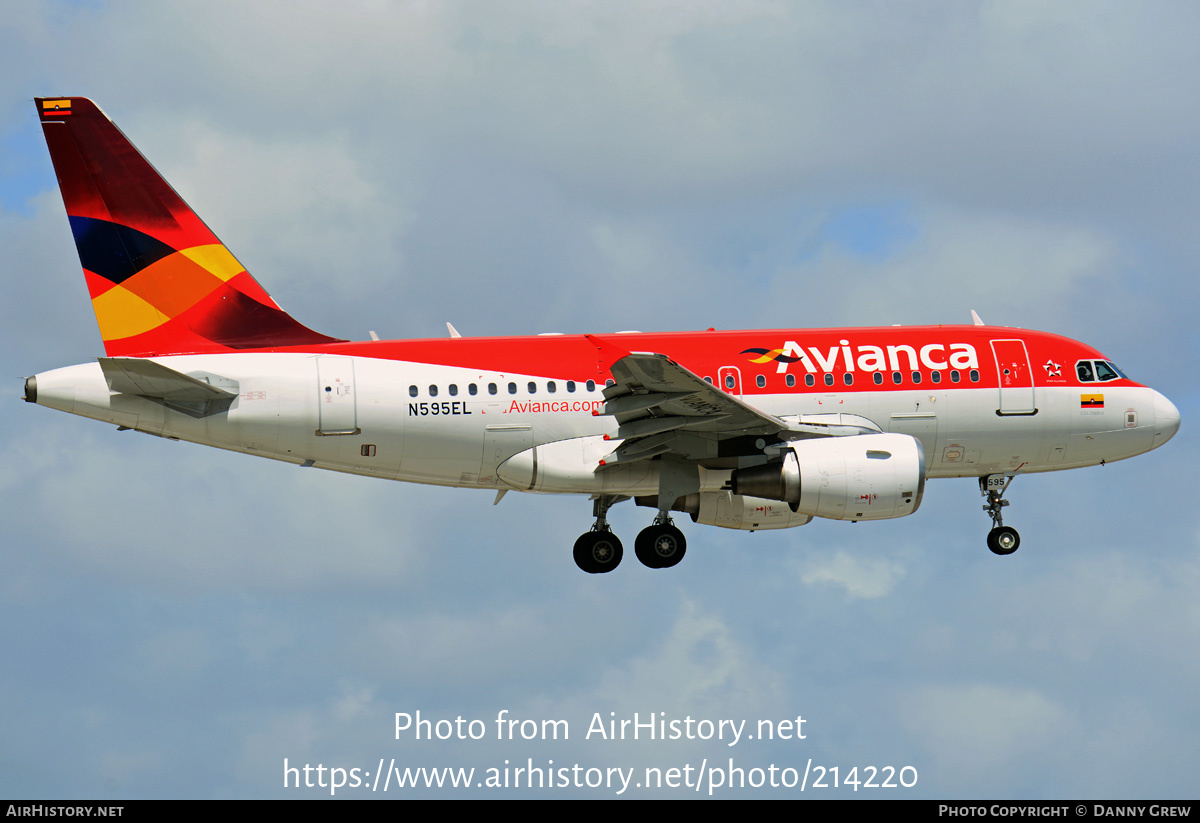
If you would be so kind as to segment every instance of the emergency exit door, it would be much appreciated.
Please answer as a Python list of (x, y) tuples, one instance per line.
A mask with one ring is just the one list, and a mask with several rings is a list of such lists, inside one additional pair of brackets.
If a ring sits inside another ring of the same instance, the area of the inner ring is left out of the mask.
[(348, 357), (324, 355), (317, 357), (319, 421), (317, 435), (346, 435), (361, 433), (357, 425), (353, 359)]

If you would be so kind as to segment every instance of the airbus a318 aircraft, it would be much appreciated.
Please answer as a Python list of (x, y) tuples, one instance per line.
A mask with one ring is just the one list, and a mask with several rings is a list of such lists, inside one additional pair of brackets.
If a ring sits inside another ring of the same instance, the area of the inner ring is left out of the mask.
[(1020, 536), (1002, 519), (1006, 490), (1017, 475), (1096, 465), (1141, 454), (1166, 443), (1180, 427), (1179, 411), (1164, 395), (1129, 378), (1098, 350), (1058, 335), (981, 324), (947, 326), (555, 335), (489, 338), (448, 337), (443, 339), (346, 341), (312, 331), (286, 314), (95, 104), (78, 96), (35, 100), (107, 355), (94, 362), (44, 372), (26, 380), (24, 400), (143, 432), (318, 468), (411, 482), (497, 490), (497, 501), (507, 490), (588, 495), (596, 521), (574, 544), (574, 560), (586, 573), (610, 572), (622, 561), (623, 546), (606, 521), (610, 506), (629, 499), (658, 513), (635, 540), (635, 555), (648, 568), (674, 567), (684, 556), (686, 542), (670, 513), (685, 512), (697, 523), (751, 531), (802, 526), (815, 517), (855, 521), (902, 517), (918, 510), (927, 478), (977, 477), (992, 524), (986, 543), (998, 555), (1016, 551)]

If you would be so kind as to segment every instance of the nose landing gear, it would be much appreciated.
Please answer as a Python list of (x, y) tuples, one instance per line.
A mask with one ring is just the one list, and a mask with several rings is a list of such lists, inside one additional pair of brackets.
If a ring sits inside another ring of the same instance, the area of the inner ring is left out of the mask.
[(1020, 540), (1018, 532), (1011, 527), (1004, 526), (1002, 520), (1002, 509), (1011, 503), (1004, 499), (1004, 494), (1014, 478), (1003, 475), (990, 475), (979, 479), (981, 492), (987, 501), (982, 510), (992, 518), (993, 526), (987, 537), (987, 543), (990, 550), (996, 555), (1010, 555), (1019, 548)]

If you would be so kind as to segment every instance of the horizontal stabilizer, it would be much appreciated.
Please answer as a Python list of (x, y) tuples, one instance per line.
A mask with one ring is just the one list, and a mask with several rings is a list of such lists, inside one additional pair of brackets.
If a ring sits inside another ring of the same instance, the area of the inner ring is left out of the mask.
[(99, 362), (110, 391), (144, 397), (195, 417), (202, 417), (226, 410), (238, 394), (238, 384), (234, 381), (212, 375), (194, 376), (177, 371), (152, 360), (137, 358), (100, 358)]

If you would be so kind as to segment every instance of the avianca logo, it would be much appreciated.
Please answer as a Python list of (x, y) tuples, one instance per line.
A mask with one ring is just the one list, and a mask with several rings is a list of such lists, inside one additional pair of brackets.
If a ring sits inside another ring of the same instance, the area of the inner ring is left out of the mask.
[(967, 370), (979, 368), (978, 355), (973, 345), (964, 343), (952, 343), (948, 345), (937, 343), (923, 345), (919, 348), (902, 344), (883, 347), (871, 345), (851, 346), (848, 340), (843, 339), (826, 351), (814, 346), (805, 348), (793, 341), (788, 341), (779, 349), (752, 348), (743, 350), (742, 354), (752, 354), (751, 362), (762, 364), (773, 360), (778, 362), (777, 373), (785, 373), (790, 364), (800, 362), (809, 373), (826, 373), (838, 371), (910, 371), (922, 369), (941, 370), (950, 368)]
[(800, 358), (786, 355), (783, 349), (778, 349), (770, 350), (759, 348), (751, 348), (743, 351), (742, 354), (752, 353), (762, 355), (755, 358), (751, 358), (751, 363), (762, 364), (774, 360), (786, 364), (798, 362)]

